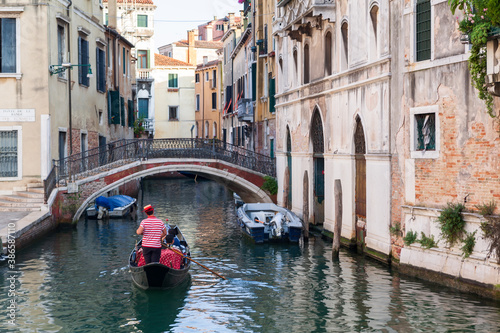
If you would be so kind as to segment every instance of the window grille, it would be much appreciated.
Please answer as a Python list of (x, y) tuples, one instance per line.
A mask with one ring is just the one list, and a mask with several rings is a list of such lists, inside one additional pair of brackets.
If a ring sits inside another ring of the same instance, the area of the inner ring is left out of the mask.
[(0, 131), (0, 177), (18, 177), (18, 133), (16, 129), (12, 131)]
[(431, 5), (430, 0), (418, 0), (416, 7), (416, 60), (419, 61), (427, 60), (431, 58)]

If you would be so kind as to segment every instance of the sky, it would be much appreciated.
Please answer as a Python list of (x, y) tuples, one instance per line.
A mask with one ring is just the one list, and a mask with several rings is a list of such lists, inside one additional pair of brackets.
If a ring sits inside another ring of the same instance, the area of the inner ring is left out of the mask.
[(239, 4), (237, 0), (153, 0), (157, 8), (155, 12), (154, 24), (155, 34), (155, 48), (183, 39), (187, 39), (187, 31), (211, 20), (216, 16), (219, 18), (223, 17), (232, 12), (239, 16), (239, 11), (243, 9), (243, 4)]

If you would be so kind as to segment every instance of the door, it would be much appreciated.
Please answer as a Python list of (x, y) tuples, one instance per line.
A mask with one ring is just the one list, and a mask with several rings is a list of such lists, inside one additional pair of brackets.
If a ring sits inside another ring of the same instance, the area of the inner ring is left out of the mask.
[(138, 100), (139, 118), (139, 119), (144, 118), (148, 118), (149, 99), (145, 98), (139, 98)]

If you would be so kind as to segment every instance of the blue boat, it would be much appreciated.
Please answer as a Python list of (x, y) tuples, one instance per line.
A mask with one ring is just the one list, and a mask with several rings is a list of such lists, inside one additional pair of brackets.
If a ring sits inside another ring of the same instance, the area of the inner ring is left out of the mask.
[(94, 218), (101, 219), (106, 216), (112, 218), (120, 218), (125, 217), (132, 213), (133, 215), (137, 210), (136, 199), (126, 195), (116, 195), (111, 197), (99, 196), (95, 201), (95, 205), (88, 208), (86, 212), (88, 218)]
[(256, 243), (260, 243), (274, 241), (281, 241), (298, 242), (301, 236), (303, 227), (302, 221), (299, 217), (289, 210), (271, 203), (247, 203), (237, 209), (238, 221), (244, 234), (253, 239)]

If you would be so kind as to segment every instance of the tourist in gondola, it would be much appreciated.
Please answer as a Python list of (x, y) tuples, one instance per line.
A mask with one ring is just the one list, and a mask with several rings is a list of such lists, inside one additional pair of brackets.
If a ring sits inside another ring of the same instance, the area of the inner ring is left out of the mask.
[(143, 235), (142, 244), (143, 254), (146, 265), (152, 262), (159, 262), (161, 255), (161, 240), (165, 237), (167, 232), (164, 224), (161, 220), (154, 216), (154, 209), (152, 205), (148, 205), (144, 207), (144, 212), (149, 216), (142, 221), (139, 227), (136, 232), (139, 235)]

